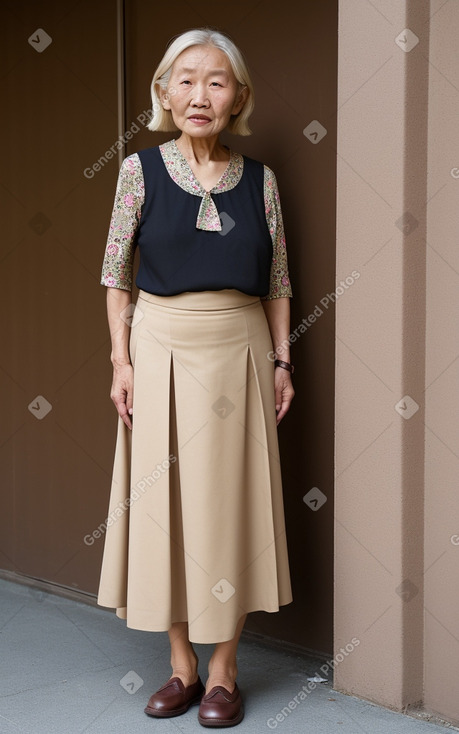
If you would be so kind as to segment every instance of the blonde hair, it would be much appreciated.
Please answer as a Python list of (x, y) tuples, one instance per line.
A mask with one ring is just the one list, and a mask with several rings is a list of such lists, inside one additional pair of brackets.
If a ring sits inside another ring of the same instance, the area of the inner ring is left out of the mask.
[(171, 41), (154, 74), (151, 86), (152, 108), (152, 118), (147, 127), (152, 131), (173, 131), (177, 129), (173, 121), (171, 111), (164, 109), (160, 101), (156, 88), (158, 86), (163, 90), (167, 90), (173, 64), (177, 58), (183, 51), (192, 46), (213, 46), (224, 52), (229, 60), (234, 74), (241, 87), (248, 87), (248, 96), (241, 111), (230, 119), (227, 128), (231, 133), (244, 136), (252, 134), (248, 124), (248, 119), (254, 108), (254, 95), (253, 86), (246, 63), (241, 52), (230, 38), (219, 31), (206, 28), (188, 30)]

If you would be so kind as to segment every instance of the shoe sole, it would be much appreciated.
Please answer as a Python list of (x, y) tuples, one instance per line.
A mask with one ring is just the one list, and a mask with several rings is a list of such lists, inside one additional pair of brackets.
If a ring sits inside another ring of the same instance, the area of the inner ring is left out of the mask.
[(202, 717), (198, 714), (198, 720), (201, 725), (205, 727), (212, 728), (221, 728), (235, 726), (241, 722), (244, 717), (244, 710), (242, 706), (238, 714), (235, 718), (229, 720), (219, 719), (209, 719)]
[(201, 701), (203, 693), (197, 697), (184, 706), (179, 709), (175, 709), (167, 711), (162, 711), (153, 709), (145, 708), (144, 711), (147, 715), (157, 718), (170, 718), (181, 715), (187, 712), (191, 706), (199, 704)]

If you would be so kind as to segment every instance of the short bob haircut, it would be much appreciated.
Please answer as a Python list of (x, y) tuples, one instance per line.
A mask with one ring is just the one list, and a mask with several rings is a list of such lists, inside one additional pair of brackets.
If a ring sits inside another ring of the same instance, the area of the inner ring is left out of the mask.
[(213, 46), (224, 52), (228, 58), (235, 76), (242, 88), (247, 86), (248, 96), (242, 110), (230, 119), (227, 128), (231, 133), (244, 136), (252, 134), (248, 124), (248, 119), (254, 108), (254, 95), (253, 86), (246, 63), (240, 51), (231, 39), (221, 32), (207, 28), (200, 28), (187, 31), (174, 38), (170, 43), (154, 74), (151, 85), (152, 111), (153, 116), (147, 127), (152, 131), (173, 131), (177, 129), (173, 121), (171, 111), (163, 108), (157, 93), (157, 86), (166, 91), (174, 62), (183, 51), (192, 46)]

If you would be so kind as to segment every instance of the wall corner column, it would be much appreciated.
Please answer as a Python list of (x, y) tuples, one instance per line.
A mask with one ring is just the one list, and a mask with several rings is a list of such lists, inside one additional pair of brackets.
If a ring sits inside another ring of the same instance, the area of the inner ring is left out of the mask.
[(380, 12), (371, 4), (349, 0), (339, 2), (337, 214), (337, 287), (343, 288), (336, 305), (335, 558), (334, 688), (397, 710), (423, 702), (424, 403), (425, 325), (426, 182), (429, 21), (429, 2), (404, 1)]

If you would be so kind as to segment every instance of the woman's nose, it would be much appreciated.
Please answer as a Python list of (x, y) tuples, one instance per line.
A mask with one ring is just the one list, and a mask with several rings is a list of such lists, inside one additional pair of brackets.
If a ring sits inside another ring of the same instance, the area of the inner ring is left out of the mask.
[(206, 86), (203, 84), (196, 84), (193, 93), (191, 101), (191, 106), (206, 107), (210, 104), (209, 103)]

